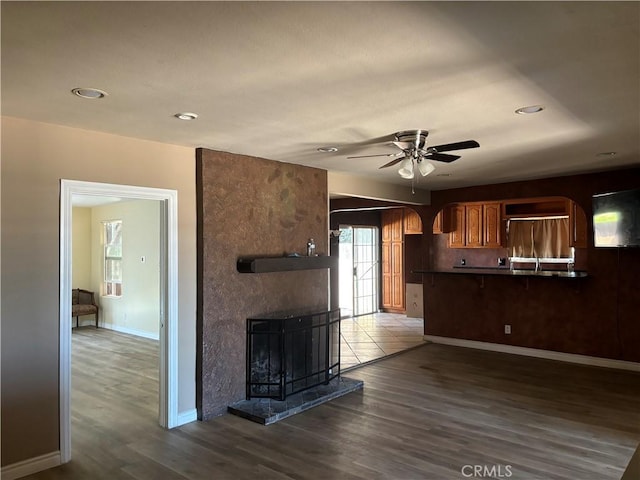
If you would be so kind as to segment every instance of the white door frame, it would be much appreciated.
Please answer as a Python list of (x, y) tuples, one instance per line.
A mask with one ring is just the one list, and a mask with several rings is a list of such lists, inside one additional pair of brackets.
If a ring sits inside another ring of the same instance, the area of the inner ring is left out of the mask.
[(134, 200), (158, 200), (161, 206), (160, 285), (161, 299), (160, 320), (159, 424), (166, 428), (178, 427), (178, 404), (177, 400), (178, 386), (177, 376), (178, 368), (177, 316), (178, 308), (178, 236), (177, 191), (173, 190), (134, 186), (88, 182), (62, 179), (60, 183), (61, 192), (60, 201), (60, 309), (59, 367), (60, 443), (61, 464), (71, 460), (71, 425), (70, 402), (71, 374), (71, 337), (72, 319), (71, 315), (72, 277), (72, 200), (74, 195), (118, 197)]

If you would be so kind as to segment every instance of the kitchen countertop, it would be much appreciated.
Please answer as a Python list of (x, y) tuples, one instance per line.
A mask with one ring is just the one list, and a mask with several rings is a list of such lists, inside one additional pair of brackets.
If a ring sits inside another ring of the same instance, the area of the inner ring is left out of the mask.
[(512, 270), (504, 267), (477, 267), (457, 266), (450, 270), (413, 270), (412, 273), (431, 274), (447, 274), (486, 275), (509, 276), (540, 277), (575, 278), (584, 278), (588, 276), (587, 271), (575, 271), (571, 272), (560, 270), (541, 270), (537, 271), (530, 269), (516, 269)]

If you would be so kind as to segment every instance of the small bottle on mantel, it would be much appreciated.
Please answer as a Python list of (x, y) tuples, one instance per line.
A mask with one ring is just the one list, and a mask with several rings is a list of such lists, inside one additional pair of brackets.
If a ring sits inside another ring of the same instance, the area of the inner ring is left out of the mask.
[(316, 249), (315, 243), (313, 238), (310, 238), (307, 244), (307, 256), (315, 256), (315, 247)]

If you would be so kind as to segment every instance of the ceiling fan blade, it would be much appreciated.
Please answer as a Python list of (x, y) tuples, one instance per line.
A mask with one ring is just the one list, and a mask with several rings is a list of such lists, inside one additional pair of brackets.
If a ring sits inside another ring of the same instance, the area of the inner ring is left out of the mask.
[(423, 158), (427, 159), (432, 160), (448, 163), (452, 162), (462, 157), (459, 156), (435, 152), (427, 154)]
[(395, 165), (399, 163), (407, 157), (403, 156), (397, 158), (379, 167), (379, 169), (386, 168)]
[(384, 136), (378, 137), (363, 141), (344, 144), (336, 145), (338, 147), (338, 151), (342, 154), (356, 153), (357, 151), (365, 149), (371, 145), (375, 145), (388, 143), (396, 139), (393, 135), (386, 135)]
[(441, 152), (465, 149), (476, 148), (480, 146), (478, 142), (474, 140), (469, 140), (460, 142), (453, 143), (440, 145), (428, 147), (429, 151)]
[(402, 154), (403, 153), (399, 152), (397, 153), (377, 154), (368, 155), (348, 156), (346, 157), (347, 159), (360, 158), (378, 157), (382, 156), (391, 157), (395, 157)]

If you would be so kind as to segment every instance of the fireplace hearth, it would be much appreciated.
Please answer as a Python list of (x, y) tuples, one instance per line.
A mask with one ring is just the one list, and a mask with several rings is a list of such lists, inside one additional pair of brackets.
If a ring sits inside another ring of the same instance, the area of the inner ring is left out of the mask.
[(246, 347), (246, 399), (265, 398), (283, 401), (289, 396), (320, 385), (327, 385), (340, 374), (340, 310), (312, 309), (278, 312), (247, 318)]

